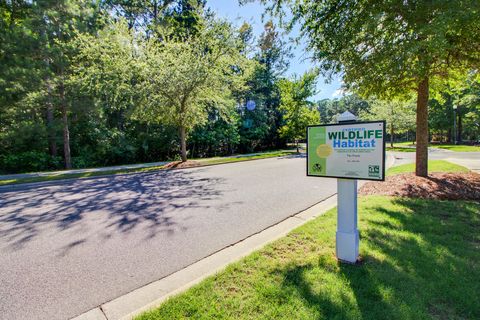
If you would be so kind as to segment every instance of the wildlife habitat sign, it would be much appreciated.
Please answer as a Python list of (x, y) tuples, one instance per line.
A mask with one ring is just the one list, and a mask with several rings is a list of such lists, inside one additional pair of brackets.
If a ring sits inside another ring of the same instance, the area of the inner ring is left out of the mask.
[(385, 178), (385, 121), (374, 121), (370, 122), (357, 122), (307, 126), (307, 176), (313, 176), (369, 180), (378, 180), (383, 181)]

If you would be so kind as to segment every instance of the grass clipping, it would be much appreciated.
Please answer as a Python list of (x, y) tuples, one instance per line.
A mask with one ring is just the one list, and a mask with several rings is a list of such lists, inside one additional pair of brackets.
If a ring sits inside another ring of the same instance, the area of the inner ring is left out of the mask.
[(414, 173), (406, 173), (387, 176), (385, 182), (369, 182), (361, 187), (359, 193), (363, 195), (382, 195), (403, 197), (446, 200), (480, 200), (480, 174), (471, 172), (465, 173), (447, 173), (435, 172), (429, 174), (428, 178), (416, 176)]

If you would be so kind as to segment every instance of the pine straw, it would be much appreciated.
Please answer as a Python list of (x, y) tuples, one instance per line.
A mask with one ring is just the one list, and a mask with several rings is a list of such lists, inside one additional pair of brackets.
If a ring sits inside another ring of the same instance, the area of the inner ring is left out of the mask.
[(448, 200), (480, 200), (480, 174), (471, 172), (467, 173), (431, 173), (428, 178), (418, 177), (411, 173), (399, 174), (386, 177), (386, 181), (382, 182), (368, 182), (360, 188), (359, 193), (363, 195), (382, 195), (403, 197)]
[(173, 169), (188, 168), (197, 167), (201, 165), (201, 162), (189, 160), (185, 162), (178, 161), (174, 161), (169, 163), (164, 166), (165, 169)]

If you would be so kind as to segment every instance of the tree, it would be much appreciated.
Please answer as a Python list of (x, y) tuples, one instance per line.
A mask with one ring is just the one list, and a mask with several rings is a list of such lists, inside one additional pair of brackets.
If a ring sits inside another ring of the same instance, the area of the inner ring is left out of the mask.
[[(252, 75), (247, 81), (248, 90), (237, 96), (238, 101), (243, 105), (250, 100), (255, 101), (256, 106), (255, 110), (241, 110), (241, 148), (246, 151), (252, 151), (256, 149), (262, 149), (280, 147), (284, 141), (280, 141), (278, 130), (281, 125), (281, 114), (279, 110), (280, 99), (278, 82), (288, 67), (289, 48), (283, 40), (272, 21), (268, 21), (264, 26), (264, 30), (257, 41), (257, 51), (253, 54), (253, 58), (256, 63), (254, 71)], [(248, 24), (244, 24), (240, 29), (240, 36), (243, 44), (242, 51), (248, 58), (248, 53), (252, 39), (251, 32), (251, 28)]]
[(360, 117), (365, 120), (386, 120), (388, 130), (390, 134), (390, 144), (392, 148), (394, 147), (395, 135), (405, 132), (414, 128), (415, 124), (415, 109), (413, 104), (400, 101), (385, 101), (374, 99), (369, 102), (370, 107), (368, 111), (360, 113)]
[(114, 13), (113, 16), (123, 18), (126, 20), (129, 29), (134, 29), (149, 36), (159, 36), (158, 31), (163, 28), (168, 27), (177, 35), (196, 34), (202, 26), (203, 22), (203, 15), (206, 3), (206, 0), (104, 0), (100, 2), (105, 9)]
[(174, 37), (165, 37), (165, 41), (160, 44), (150, 40), (145, 47), (144, 78), (146, 82), (142, 84), (145, 100), (135, 111), (135, 117), (144, 121), (170, 124), (178, 128), (181, 145), (181, 157), (183, 162), (187, 160), (186, 140), (188, 132), (197, 126), (206, 122), (208, 118), (207, 107), (214, 107), (220, 110), (221, 115), (224, 108), (235, 108), (235, 102), (231, 93), (233, 87), (244, 86), (244, 78), (249, 74), (248, 61), (239, 52), (239, 39), (227, 23), (210, 20), (207, 26), (196, 35), (178, 39)]
[(70, 148), (69, 117), (70, 108), (73, 102), (69, 95), (68, 80), (70, 73), (70, 61), (76, 49), (69, 45), (77, 32), (91, 32), (97, 27), (98, 9), (95, 3), (87, 0), (76, 1), (70, 0), (52, 0), (50, 1), (9, 1), (1, 3), (2, 22), (8, 17), (9, 27), (6, 33), (5, 54), (0, 60), (10, 60), (7, 64), (6, 72), (0, 76), (5, 81), (5, 88), (8, 93), (9, 101), (16, 111), (21, 114), (21, 108), (30, 105), (34, 114), (45, 113), (45, 120), (41, 119), (40, 123), (35, 118), (36, 126), (46, 122), (46, 130), (48, 133), (50, 156), (55, 157), (57, 152), (56, 141), (55, 117), (60, 113), (63, 135), (63, 153), (65, 168), (70, 168), (72, 164)]
[(279, 109), (283, 116), (284, 125), (279, 128), (279, 132), (282, 137), (295, 141), (297, 152), (299, 152), (298, 141), (304, 139), (306, 134), (306, 126), (316, 124), (320, 119), (318, 111), (314, 107), (314, 103), (307, 100), (315, 94), (316, 86), (317, 71), (311, 71), (306, 73), (301, 77), (292, 81), (287, 79), (280, 80), (279, 84), (281, 101)]
[(288, 67), (288, 58), (291, 56), (290, 49), (282, 39), (280, 34), (272, 21), (268, 21), (264, 26), (264, 30), (258, 41), (259, 51), (255, 58), (258, 62), (257, 68), (254, 75), (254, 81), (253, 86), (258, 102), (264, 106), (268, 129), (266, 139), (266, 143), (268, 147), (277, 147), (281, 144), (278, 140), (278, 130), (281, 125), (281, 113), (279, 109), (280, 101), (279, 89), (277, 83)]
[(331, 123), (336, 122), (336, 117), (347, 110), (357, 116), (364, 112), (367, 112), (369, 109), (369, 103), (365, 100), (361, 98), (356, 94), (350, 94), (337, 99), (323, 99), (317, 102), (318, 108), (320, 112), (321, 118), (322, 123)]
[(435, 85), (457, 72), (479, 67), (480, 61), (480, 25), (478, 0), (462, 0), (453, 2), (448, 0), (430, 1), (411, 1), (397, 0), (385, 2), (364, 0), (358, 1), (343, 1), (327, 0), (323, 1), (305, 0), (294, 1), (276, 0), (272, 1), (261, 0), (265, 3), (273, 3), (270, 9), (283, 17), (286, 3), (293, 16), (293, 22), (300, 21), (302, 33), (307, 39), (308, 45), (325, 74), (342, 73), (346, 86), (366, 96), (375, 96), (384, 98), (408, 96), (413, 89), (417, 97), (416, 126), (417, 133), (416, 176), (427, 176), (428, 144), (428, 102), (431, 85)]

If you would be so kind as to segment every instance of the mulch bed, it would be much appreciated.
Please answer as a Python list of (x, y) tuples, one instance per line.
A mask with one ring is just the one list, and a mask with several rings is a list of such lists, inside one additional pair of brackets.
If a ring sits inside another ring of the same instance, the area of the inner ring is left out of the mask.
[(201, 162), (189, 160), (185, 162), (178, 161), (174, 161), (169, 163), (164, 166), (165, 169), (173, 169), (188, 168), (197, 167), (201, 165)]
[(382, 182), (368, 182), (360, 188), (359, 193), (363, 195), (381, 195), (418, 198), (446, 200), (480, 200), (480, 174), (471, 172), (467, 173), (431, 173), (428, 178), (418, 177), (411, 173), (400, 174), (386, 177), (386, 181)]

